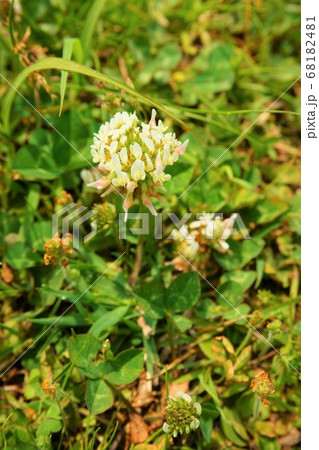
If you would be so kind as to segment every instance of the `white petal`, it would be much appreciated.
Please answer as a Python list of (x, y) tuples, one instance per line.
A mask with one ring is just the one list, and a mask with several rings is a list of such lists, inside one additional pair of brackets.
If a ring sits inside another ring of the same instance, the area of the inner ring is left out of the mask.
[(198, 419), (196, 418), (191, 422), (190, 427), (192, 430), (196, 430), (199, 427), (200, 423)]
[(166, 143), (164, 147), (163, 160), (163, 164), (166, 166), (168, 163), (170, 155), (170, 146), (167, 144)]
[(163, 168), (162, 159), (161, 161), (160, 151), (159, 151), (156, 157), (155, 163), (156, 169), (158, 169), (162, 170)]
[(125, 145), (127, 141), (127, 137), (126, 135), (122, 135), (120, 138), (120, 143), (121, 145)]
[(112, 162), (114, 166), (114, 168), (117, 173), (121, 171), (121, 162), (118, 154), (116, 153), (115, 152), (112, 156)]
[(198, 252), (199, 248), (199, 244), (195, 239), (193, 240), (187, 240), (187, 245), (188, 245), (185, 251), (185, 257), (190, 259), (194, 259), (196, 256)]
[(138, 159), (132, 164), (131, 171), (131, 173), (132, 179), (136, 181), (143, 180), (144, 180), (146, 175), (145, 172), (144, 167), (144, 163), (142, 160)]
[[(142, 200), (143, 204), (147, 207), (152, 214), (152, 215), (157, 216), (158, 214), (153, 205), (150, 197), (149, 197), (145, 194), (142, 195)], [(176, 400), (175, 398), (169, 397), (170, 399), (170, 401)]]
[(117, 177), (112, 179), (112, 184), (115, 186), (126, 186), (130, 181), (128, 176), (127, 173), (120, 171), (118, 172), (117, 173)]
[(123, 147), (119, 153), (121, 160), (123, 164), (127, 164), (128, 160), (128, 156), (126, 147)]
[(226, 241), (222, 240), (219, 240), (219, 243), (222, 248), (222, 249), (227, 250), (229, 249), (229, 245)]
[(167, 423), (165, 421), (162, 428), (163, 430), (163, 432), (167, 434), (168, 432), (169, 434), (169, 428)]
[(130, 181), (127, 185), (127, 189), (129, 192), (133, 192), (137, 187), (138, 186), (136, 182), (132, 181)]
[(185, 400), (189, 403), (193, 402), (192, 401), (191, 397), (187, 394), (183, 392), (179, 391), (178, 393), (177, 391), (177, 397), (183, 398)]
[(142, 150), (139, 144), (135, 142), (132, 146), (132, 150), (133, 154), (134, 155), (136, 159), (141, 159), (142, 155)]
[(155, 120), (156, 116), (157, 113), (155, 109), (152, 109), (152, 113), (151, 118), (149, 124), (151, 126), (155, 126), (156, 124)]
[(188, 138), (184, 143), (175, 148), (175, 151), (180, 155), (182, 155), (186, 149), (187, 146), (189, 142)]
[(149, 156), (145, 153), (146, 165), (146, 170), (148, 171), (152, 171), (154, 168), (153, 164)]
[(154, 142), (145, 135), (145, 133), (140, 133), (140, 137), (148, 149), (151, 153), (154, 152), (155, 149)]
[(202, 407), (201, 407), (200, 403), (196, 402), (195, 401), (194, 406), (199, 416), (200, 414), (201, 416), (202, 411)]
[(118, 143), (117, 141), (112, 141), (110, 145), (109, 150), (111, 154), (115, 153), (117, 149)]
[(93, 162), (96, 163), (100, 162), (100, 156), (98, 152), (96, 150), (92, 149), (91, 152), (91, 154), (93, 158)]
[(163, 139), (163, 134), (155, 130), (151, 130), (151, 135), (154, 140), (157, 144), (161, 142)]
[(88, 184), (87, 186), (89, 187), (93, 187), (97, 189), (103, 189), (107, 187), (109, 183), (109, 182), (102, 178), (98, 180)]

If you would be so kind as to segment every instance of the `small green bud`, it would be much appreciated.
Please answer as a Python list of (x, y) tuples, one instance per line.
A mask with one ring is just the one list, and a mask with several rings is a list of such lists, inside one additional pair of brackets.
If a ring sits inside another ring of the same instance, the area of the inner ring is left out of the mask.
[(271, 330), (272, 331), (279, 332), (281, 329), (282, 322), (278, 319), (275, 320), (267, 325), (267, 329)]
[(114, 205), (108, 202), (105, 202), (101, 204), (94, 204), (92, 209), (98, 213), (92, 217), (92, 221), (97, 221), (97, 231), (106, 230), (113, 224), (116, 217), (116, 209)]

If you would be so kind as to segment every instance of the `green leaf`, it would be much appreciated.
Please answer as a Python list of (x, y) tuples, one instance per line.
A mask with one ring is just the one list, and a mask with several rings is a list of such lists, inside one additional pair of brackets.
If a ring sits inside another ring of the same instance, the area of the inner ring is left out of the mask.
[[(83, 61), (83, 51), (81, 41), (77, 38), (68, 38), (70, 37), (64, 39), (63, 44), (63, 50), (62, 55), (64, 59), (71, 59), (73, 51), (77, 62), (82, 63)], [(67, 71), (61, 71), (60, 94), (60, 104), (59, 117), (62, 112), (66, 86), (68, 73)]]
[(77, 112), (73, 110), (65, 111), (65, 113), (62, 118), (58, 119), (55, 124), (61, 134), (67, 137), (68, 141), (78, 150), (76, 151), (64, 141), (58, 133), (53, 134), (53, 144), (52, 153), (56, 166), (60, 168), (63, 173), (79, 168), (87, 167), (90, 156), (90, 150), (89, 150), (93, 132), (97, 131), (93, 121), (86, 126), (83, 126), (83, 120)]
[(42, 421), (42, 422), (37, 429), (36, 433), (37, 437), (44, 436), (49, 436), (53, 433), (56, 433), (60, 431), (62, 427), (62, 422), (56, 419), (48, 418), (47, 419)]
[(274, 439), (268, 438), (262, 435), (259, 435), (258, 438), (258, 446), (260, 450), (280, 450), (280, 448), (276, 440), (277, 439)]
[(239, 437), (239, 436), (234, 429), (234, 418), (229, 409), (224, 408), (222, 411), (221, 416), (221, 427), (226, 437), (234, 444), (240, 447), (246, 447), (247, 443)]
[(195, 272), (190, 272), (179, 276), (175, 279), (169, 287), (167, 294), (166, 303), (167, 308), (172, 311), (177, 312), (181, 312), (194, 306), (197, 302), (199, 298), (200, 294), (200, 284), (199, 277)]
[(201, 429), (203, 433), (205, 439), (209, 444), (211, 441), (211, 435), (213, 427), (213, 420), (218, 417), (220, 413), (219, 412), (214, 403), (210, 402), (208, 402), (201, 405), (202, 407), (202, 414), (200, 418), (200, 421)]
[[(224, 318), (224, 320), (230, 320), (237, 319), (241, 316), (240, 315), (244, 316), (249, 313), (251, 309), (250, 306), (244, 303), (239, 305), (236, 308), (236, 310), (230, 307), (228, 311), (227, 309), (223, 316)], [(245, 320), (243, 318), (243, 320), (236, 322), (239, 324), (245, 324)]]
[(102, 380), (88, 380), (86, 392), (86, 400), (89, 410), (91, 414), (100, 414), (110, 408), (113, 404), (113, 394), (111, 390), (107, 384)]
[(97, 338), (104, 339), (108, 333), (107, 329), (111, 327), (120, 321), (124, 317), (128, 310), (130, 306), (121, 306), (116, 308), (112, 311), (110, 311), (102, 315), (92, 326), (89, 330), (89, 333)]
[(98, 351), (101, 347), (101, 343), (94, 337), (87, 334), (80, 335), (73, 336), (68, 339), (67, 345), (71, 362), (78, 368), (81, 373), (90, 378), (97, 378), (100, 376), (103, 364), (95, 365), (93, 361)]
[(13, 245), (9, 247), (5, 254), (4, 259), (13, 269), (19, 269), (17, 270), (28, 268), (34, 266), (37, 260), (36, 255), (32, 255), (30, 250), (21, 242), (18, 242)]
[(53, 179), (57, 177), (61, 174), (61, 169), (57, 167), (53, 159), (51, 154), (46, 147), (42, 148), (31, 145), (28, 145), (21, 148), (18, 152), (13, 162), (13, 169), (22, 175), (35, 178), (49, 180)]
[(230, 423), (237, 434), (243, 439), (247, 441), (249, 440), (249, 437), (246, 430), (236, 409), (225, 408), (224, 407), (222, 416), (223, 416), (226, 422)]
[[(243, 295), (244, 293), (242, 287), (237, 283), (233, 281), (226, 281), (225, 283), (221, 284), (218, 288), (218, 292), (216, 292), (216, 297), (219, 303), (223, 306), (230, 308), (230, 305), (226, 301), (230, 302), (233, 306), (236, 306), (240, 304), (243, 300)], [(224, 300), (226, 299), (227, 301)]]
[(10, 134), (10, 114), (13, 100), (20, 85), (29, 75), (35, 71), (39, 71), (48, 69), (63, 70), (82, 74), (102, 81), (116, 88), (123, 90), (127, 93), (138, 99), (142, 102), (155, 108), (163, 112), (167, 116), (173, 118), (178, 123), (182, 125), (184, 129), (187, 129), (187, 125), (180, 119), (161, 104), (154, 101), (150, 98), (138, 92), (134, 89), (115, 79), (88, 67), (66, 59), (53, 57), (48, 57), (40, 60), (22, 70), (15, 80), (13, 84), (14, 89), (10, 89), (3, 100), (2, 109), (2, 115), (4, 127), (7, 133)]
[(52, 235), (52, 221), (42, 221), (40, 222), (36, 222), (32, 224), (32, 227), (29, 227), (25, 230), (27, 242), (31, 245), (33, 250), (39, 250), (43, 252), (44, 244)]
[(46, 325), (50, 325), (54, 322), (59, 326), (71, 327), (86, 326), (88, 325), (88, 322), (82, 315), (78, 314), (71, 314), (73, 315), (59, 316), (55, 316), (29, 319), (30, 322), (38, 324)]
[(256, 272), (252, 271), (248, 271), (239, 270), (235, 271), (234, 271), (223, 274), (220, 279), (221, 282), (224, 283), (227, 281), (233, 281), (239, 284), (244, 292), (249, 289), (252, 285), (256, 278)]
[[(234, 81), (234, 73), (230, 64), (230, 60), (233, 51), (231, 46), (222, 44), (213, 49), (208, 55), (203, 51), (195, 61), (194, 65), (196, 68), (205, 67), (203, 72), (196, 75), (191, 85), (194, 90), (205, 94), (206, 95), (212, 93), (224, 91), (230, 89)], [(212, 66), (214, 70), (210, 70)]]
[(253, 221), (259, 224), (263, 224), (271, 222), (278, 217), (288, 210), (289, 208), (288, 204), (284, 201), (280, 200), (276, 198), (268, 198), (258, 202), (255, 207), (251, 211), (247, 219)]
[(192, 327), (192, 321), (185, 317), (181, 315), (173, 315), (172, 318), (176, 327), (179, 331), (183, 333), (184, 332)]
[(252, 347), (253, 346), (249, 345), (248, 346), (244, 348), (238, 356), (234, 365), (234, 370), (236, 371), (246, 366), (246, 365), (251, 358), (252, 351)]
[(182, 53), (180, 47), (176, 44), (171, 43), (173, 44), (168, 44), (166, 45), (160, 50), (155, 59), (158, 64), (160, 69), (172, 69), (177, 66), (182, 56)]
[(114, 359), (107, 361), (104, 365), (103, 371), (107, 380), (115, 384), (121, 385), (122, 384), (128, 384), (134, 381), (140, 374), (143, 368), (144, 355), (143, 351), (135, 349), (130, 350), (126, 350), (117, 355)]
[(221, 412), (221, 401), (220, 401), (217, 389), (211, 377), (211, 375), (210, 370), (205, 370), (205, 372), (203, 372), (199, 375), (199, 379), (200, 383), (203, 388), (212, 398), (216, 407), (217, 411)]
[(248, 263), (259, 255), (264, 247), (265, 243), (262, 239), (255, 238), (253, 239), (246, 239), (241, 242), (229, 240), (230, 251), (226, 253), (222, 254), (214, 251), (214, 256), (219, 265), (226, 270), (230, 271), (244, 267)]
[(99, 17), (102, 12), (105, 5), (105, 0), (95, 0), (92, 4), (86, 18), (83, 28), (81, 36), (81, 41), (84, 53), (87, 54), (90, 46), (93, 34), (94, 28)]
[(136, 297), (136, 301), (138, 306), (144, 311), (146, 315), (154, 319), (160, 319), (164, 317), (165, 313), (164, 305), (165, 293), (162, 283), (155, 281), (154, 282), (145, 284), (136, 289), (134, 293)]
[(29, 144), (43, 149), (46, 148), (46, 150), (50, 150), (52, 146), (52, 135), (48, 130), (44, 130), (39, 128), (40, 129), (36, 129), (30, 133), (28, 141)]
[(170, 174), (172, 178), (169, 182), (165, 184), (165, 188), (168, 194), (178, 194), (184, 191), (188, 186), (191, 180), (194, 171), (194, 167), (190, 165), (181, 163), (179, 164), (175, 164), (166, 168), (165, 173)]

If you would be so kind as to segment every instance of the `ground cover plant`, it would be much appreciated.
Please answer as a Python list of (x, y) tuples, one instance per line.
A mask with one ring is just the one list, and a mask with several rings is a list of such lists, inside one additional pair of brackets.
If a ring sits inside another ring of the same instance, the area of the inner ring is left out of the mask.
[[(213, 0), (122, 1), (18, 0), (1, 2), (0, 96), (1, 100), (1, 217), (0, 408), (0, 447), (4, 449), (235, 449), (244, 448), (268, 450), (300, 448), (300, 166), (299, 1), (259, 0), (217, 2)], [(146, 216), (148, 233), (136, 234)], [(62, 212), (68, 216), (62, 225)]]

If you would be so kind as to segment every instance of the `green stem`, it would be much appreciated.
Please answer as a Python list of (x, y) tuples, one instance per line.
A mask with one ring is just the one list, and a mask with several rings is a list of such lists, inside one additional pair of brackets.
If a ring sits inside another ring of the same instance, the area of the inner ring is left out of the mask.
[(169, 393), (168, 377), (168, 367), (166, 366), (165, 376), (165, 380), (166, 394), (166, 401), (168, 401)]
[(129, 275), (128, 283), (131, 287), (134, 290), (136, 283), (138, 277), (140, 272), (143, 260), (143, 253), (144, 237), (143, 235), (139, 235), (138, 242), (136, 249), (135, 258), (133, 267), (130, 277)]
[(174, 360), (176, 359), (176, 355), (174, 343), (173, 334), (173, 329), (174, 327), (173, 322), (170, 316), (168, 314), (167, 316), (167, 320), (168, 334), (169, 342), (171, 350), (172, 356), (172, 360)]
[[(258, 356), (258, 362), (259, 362), (261, 357), (265, 355), (268, 350), (268, 349), (272, 346), (264, 342), (264, 346), (261, 350)], [(267, 341), (271, 343), (273, 335), (272, 330), (269, 330), (268, 333), (267, 337)]]
[(249, 343), (254, 332), (255, 331), (251, 328), (249, 328), (244, 339), (241, 343), (237, 350), (236, 351), (236, 356), (238, 356), (238, 355), (245, 346)]
[(260, 400), (256, 397), (255, 396), (255, 400), (254, 407), (253, 416), (255, 420), (257, 419), (260, 413), (260, 404), (261, 404)]
[[(135, 258), (133, 268), (131, 274), (128, 279), (128, 283), (131, 287), (134, 290), (136, 283), (138, 277), (140, 272), (143, 260), (144, 235), (139, 234), (138, 241), (136, 248)], [(139, 213), (141, 213), (145, 212), (145, 208), (140, 199), (139, 206)]]

